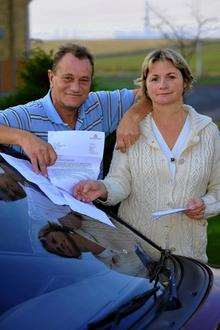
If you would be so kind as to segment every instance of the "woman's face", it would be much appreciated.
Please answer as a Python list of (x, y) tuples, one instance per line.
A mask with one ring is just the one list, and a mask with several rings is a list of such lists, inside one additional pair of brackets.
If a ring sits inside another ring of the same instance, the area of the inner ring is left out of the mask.
[(182, 102), (182, 98), (184, 86), (183, 78), (181, 72), (173, 65), (171, 61), (167, 60), (158, 60), (150, 65), (148, 74), (146, 80), (146, 86), (148, 94), (154, 105), (167, 105)]

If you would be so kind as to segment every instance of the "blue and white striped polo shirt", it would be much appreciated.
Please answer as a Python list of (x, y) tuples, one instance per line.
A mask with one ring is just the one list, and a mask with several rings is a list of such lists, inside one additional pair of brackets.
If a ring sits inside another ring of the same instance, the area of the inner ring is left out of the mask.
[[(77, 130), (84, 130), (103, 131), (108, 135), (116, 129), (119, 122), (125, 112), (127, 111), (134, 101), (134, 93), (130, 90), (125, 89), (109, 92), (105, 91), (91, 92), (86, 100), (79, 109), (79, 114), (75, 128)], [(0, 112), (0, 124), (6, 125), (15, 128), (26, 130), (36, 134), (39, 137), (47, 141), (47, 132), (50, 131), (71, 130), (72, 128), (65, 124), (57, 112), (52, 102), (49, 91), (45, 97), (28, 103), (24, 105), (19, 105)], [(23, 151), (17, 146), (12, 146), (16, 151), (21, 152)]]

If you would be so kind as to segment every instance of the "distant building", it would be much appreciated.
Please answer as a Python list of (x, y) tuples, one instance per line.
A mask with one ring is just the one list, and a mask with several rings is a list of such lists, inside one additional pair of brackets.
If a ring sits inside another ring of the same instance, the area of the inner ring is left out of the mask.
[(0, 95), (3, 95), (15, 90), (17, 86), (18, 82), (18, 69), (21, 63), (21, 59), (22, 59), (24, 55), (27, 55), (29, 47), (29, 30), (28, 9), (28, 5), (31, 0), (0, 0)]

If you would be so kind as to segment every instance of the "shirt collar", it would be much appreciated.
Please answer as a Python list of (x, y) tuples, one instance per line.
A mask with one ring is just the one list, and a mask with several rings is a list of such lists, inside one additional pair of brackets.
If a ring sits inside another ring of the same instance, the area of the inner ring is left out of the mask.
[(51, 92), (49, 89), (49, 91), (45, 97), (44, 96), (43, 101), (47, 116), (50, 120), (52, 122), (58, 124), (65, 124), (59, 115), (53, 104), (51, 97)]

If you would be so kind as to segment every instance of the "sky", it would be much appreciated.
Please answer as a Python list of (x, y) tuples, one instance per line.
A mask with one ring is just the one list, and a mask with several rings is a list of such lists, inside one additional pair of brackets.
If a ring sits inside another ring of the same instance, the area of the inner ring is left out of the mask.
[(191, 13), (193, 7), (202, 18), (214, 18), (206, 27), (210, 27), (204, 36), (213, 37), (220, 37), (220, 22), (216, 20), (220, 12), (220, 0), (214, 0), (146, 0), (62, 0), (32, 0), (29, 5), (30, 35), (31, 38), (49, 39), (76, 39), (80, 38), (89, 39), (112, 38), (121, 37), (135, 37), (140, 38), (144, 36), (153, 37), (157, 31), (149, 28), (145, 30), (145, 18), (152, 24), (158, 23), (158, 18), (151, 10), (146, 17), (146, 2), (158, 13), (163, 15), (171, 22), (182, 27), (188, 31), (192, 31), (195, 21)]

